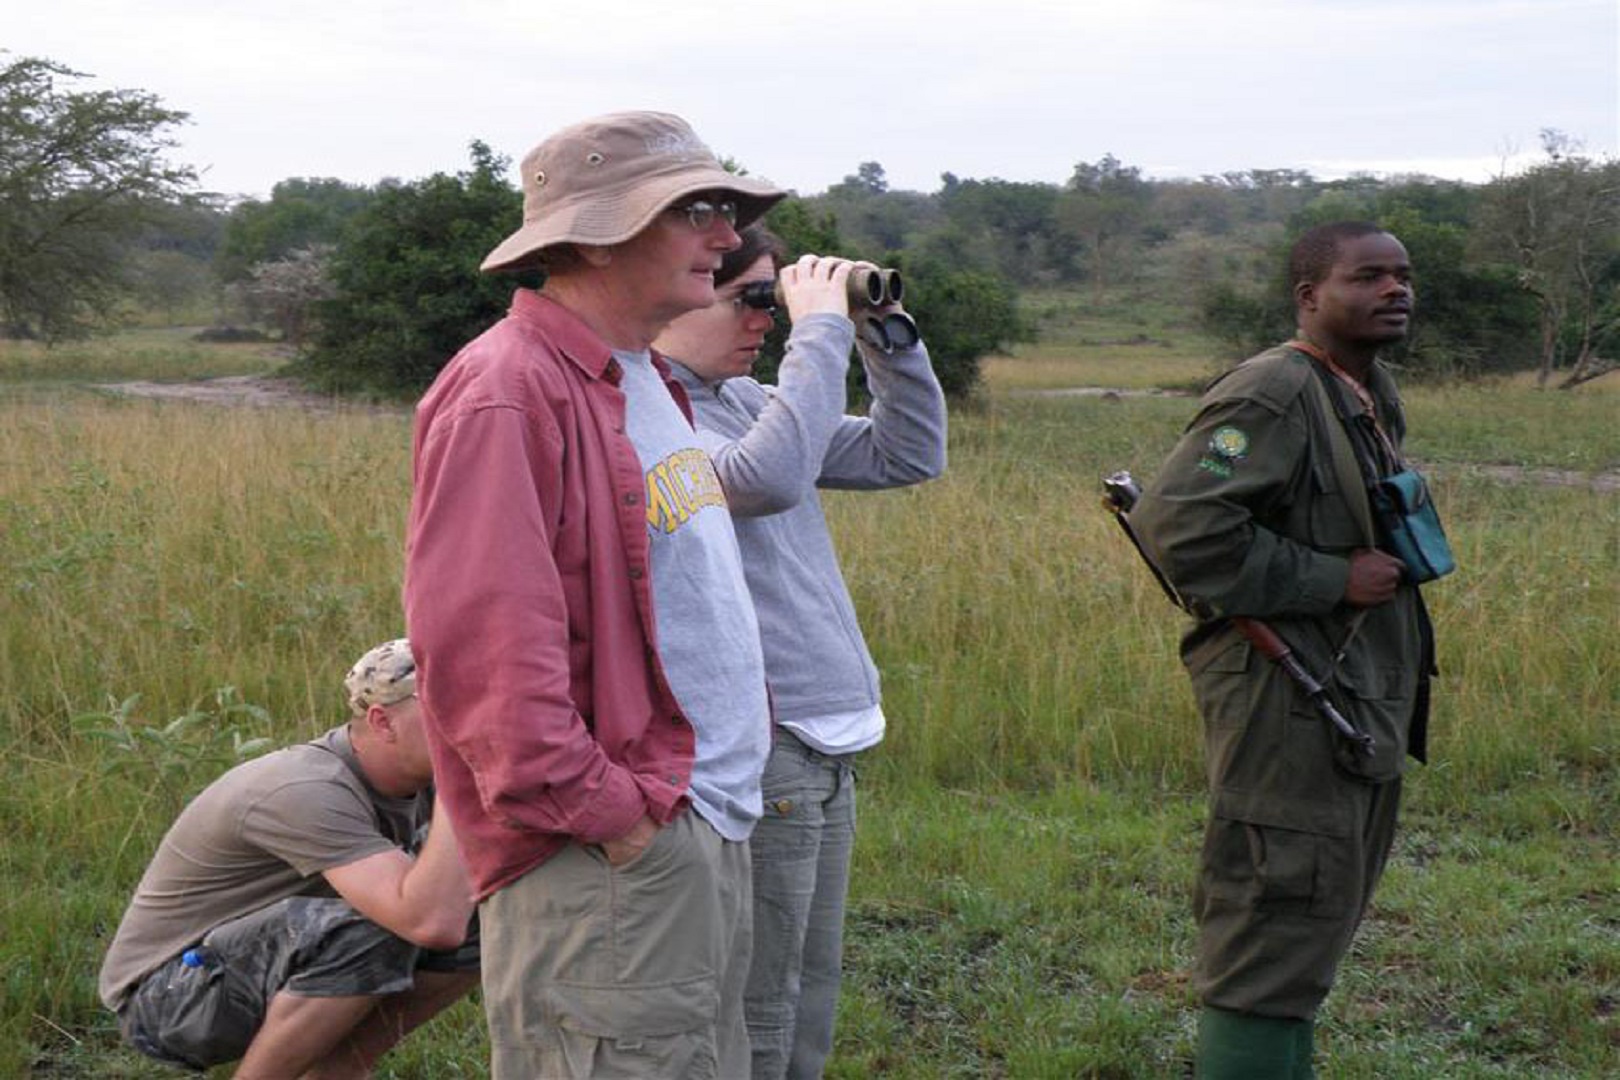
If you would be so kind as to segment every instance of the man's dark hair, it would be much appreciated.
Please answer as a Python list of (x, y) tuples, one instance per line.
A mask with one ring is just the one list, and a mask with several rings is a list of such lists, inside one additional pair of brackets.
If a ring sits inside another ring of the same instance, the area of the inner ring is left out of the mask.
[(1288, 266), (1288, 286), (1291, 294), (1303, 283), (1315, 284), (1324, 280), (1331, 270), (1343, 242), (1365, 236), (1386, 233), (1384, 228), (1370, 221), (1341, 221), (1314, 227), (1300, 236), (1292, 246)]
[(720, 267), (715, 273), (714, 281), (716, 286), (724, 285), (735, 279), (750, 268), (763, 255), (769, 255), (774, 269), (779, 269), (786, 252), (784, 243), (763, 225), (755, 223), (737, 231), (742, 241), (739, 247), (725, 254)]

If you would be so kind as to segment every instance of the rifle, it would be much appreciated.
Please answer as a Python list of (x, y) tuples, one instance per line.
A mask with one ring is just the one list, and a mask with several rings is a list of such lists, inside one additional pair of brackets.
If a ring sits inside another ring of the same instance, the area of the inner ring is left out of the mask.
[[(1235, 629), (1265, 656), (1280, 667), (1306, 695), (1320, 714), (1365, 757), (1373, 754), (1373, 738), (1355, 728), (1333, 703), (1324, 686), (1305, 668), (1282, 638), (1267, 624), (1251, 617), (1234, 616), (1229, 619)], [(1128, 471), (1120, 471), (1103, 478), (1104, 507), (1110, 511), (1173, 604), (1191, 615), (1192, 609), (1148, 555), (1130, 524), (1127, 515), (1141, 497), (1141, 488)]]

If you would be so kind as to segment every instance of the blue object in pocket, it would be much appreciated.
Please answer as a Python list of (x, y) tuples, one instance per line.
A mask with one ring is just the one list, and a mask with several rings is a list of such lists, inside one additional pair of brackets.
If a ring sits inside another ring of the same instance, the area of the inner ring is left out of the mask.
[(1375, 505), (1392, 554), (1401, 559), (1411, 580), (1417, 583), (1427, 582), (1449, 574), (1457, 566), (1424, 477), (1414, 470), (1406, 469), (1379, 480), (1373, 493)]

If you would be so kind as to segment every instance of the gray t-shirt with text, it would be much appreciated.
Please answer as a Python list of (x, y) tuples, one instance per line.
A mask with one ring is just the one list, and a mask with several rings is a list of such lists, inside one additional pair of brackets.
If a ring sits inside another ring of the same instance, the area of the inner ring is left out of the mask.
[(627, 399), (627, 430), (645, 473), (653, 606), (659, 656), (678, 704), (695, 728), (696, 752), (690, 791), (695, 810), (727, 840), (746, 840), (762, 811), (760, 779), (772, 740), (759, 631), (726, 501), (713, 465), (652, 363), (649, 353), (614, 352), (624, 372), (621, 387)]

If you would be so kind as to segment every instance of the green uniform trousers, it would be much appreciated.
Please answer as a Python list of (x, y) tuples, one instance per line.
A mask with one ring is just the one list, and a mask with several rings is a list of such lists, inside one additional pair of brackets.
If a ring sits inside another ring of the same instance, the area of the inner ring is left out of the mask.
[[(1227, 655), (1226, 665), (1241, 670), (1204, 672), (1193, 680), (1203, 708), (1211, 803), (1194, 902), (1199, 934), (1193, 985), (1206, 1006), (1277, 1018), (1310, 1019), (1326, 995), (1385, 866), (1393, 840), (1401, 788), (1400, 776), (1377, 783), (1349, 776), (1336, 765), (1329, 723), (1261, 656), (1239, 642)], [(1258, 692), (1263, 707), (1248, 709), (1221, 708), (1220, 695), (1238, 694), (1252, 702)]]

